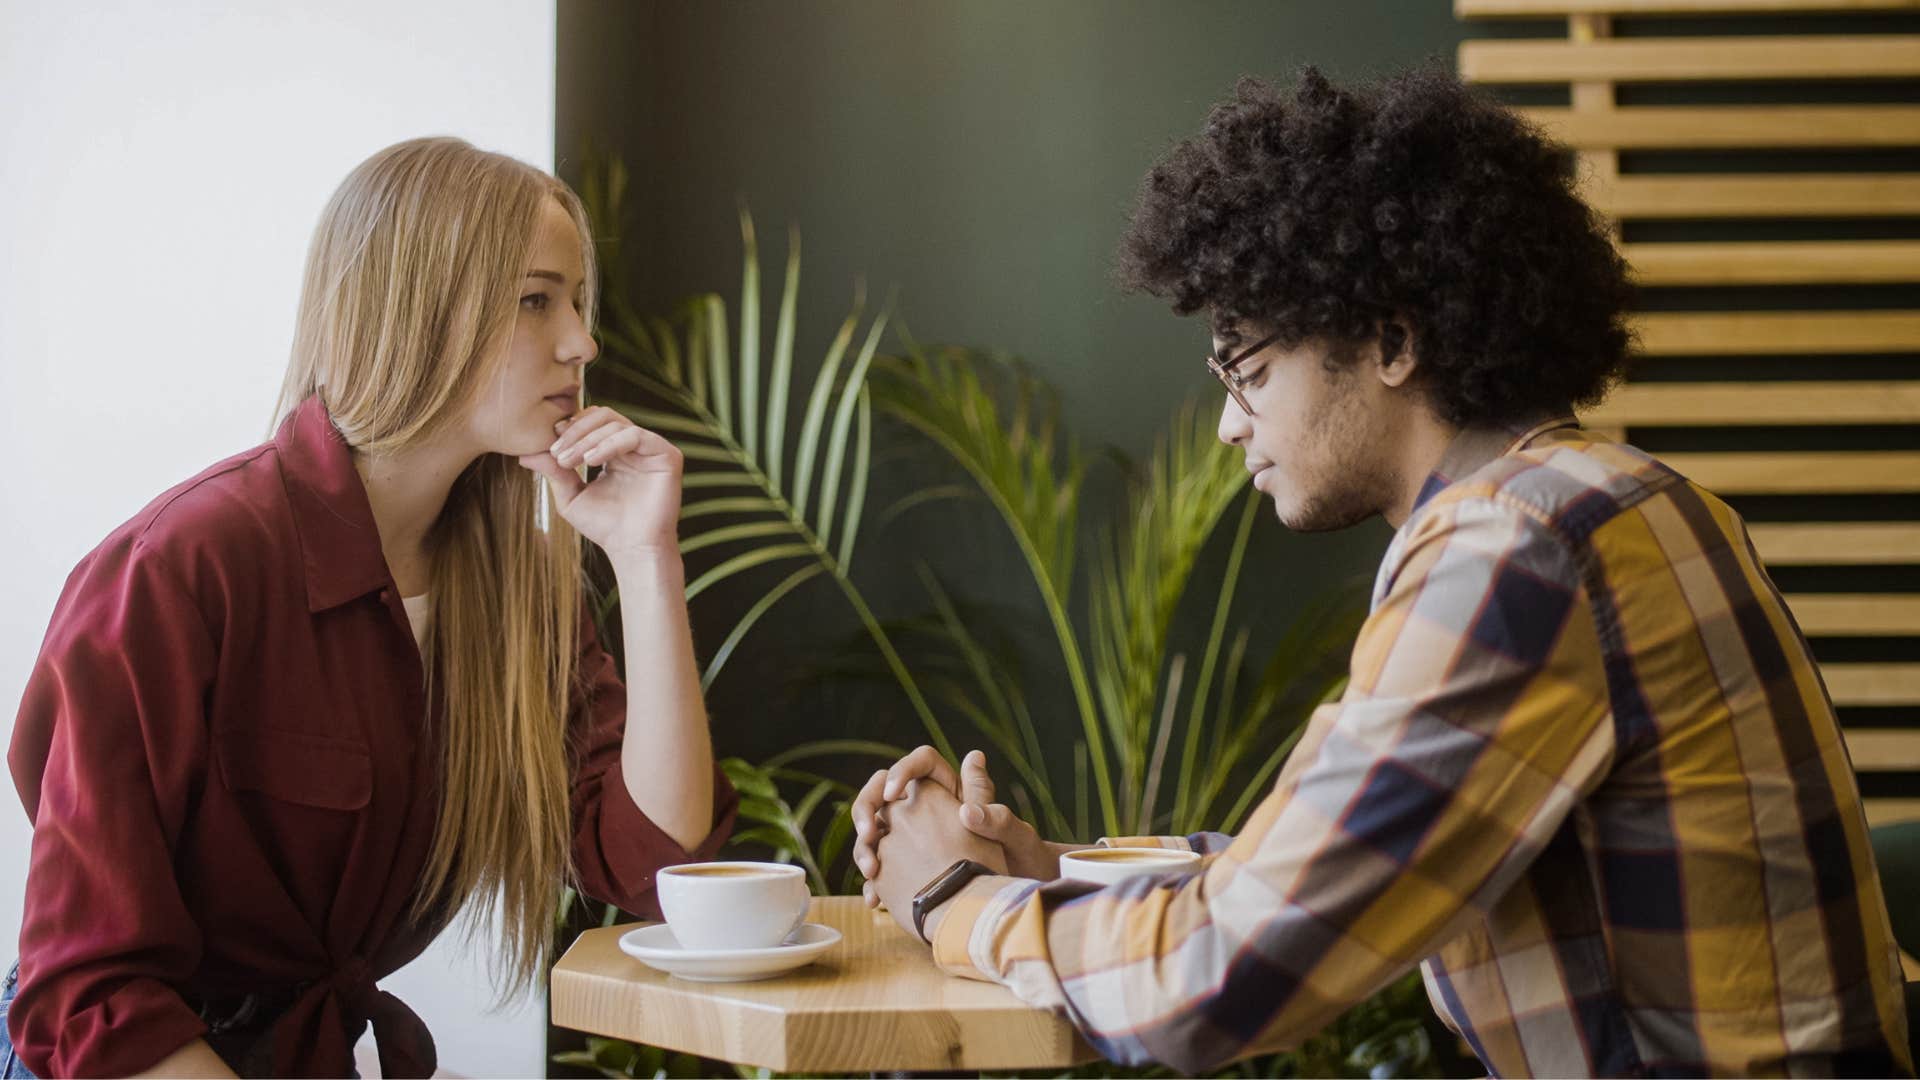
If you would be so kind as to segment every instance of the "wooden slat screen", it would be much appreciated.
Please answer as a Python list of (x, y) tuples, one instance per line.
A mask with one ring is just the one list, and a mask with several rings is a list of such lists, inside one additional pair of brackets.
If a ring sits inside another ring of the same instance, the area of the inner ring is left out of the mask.
[[(1874, 822), (1920, 817), (1920, 0), (1454, 0), (1459, 18), (1480, 20), (1488, 38), (1460, 46), (1460, 73), (1517, 101), (1517, 109), (1578, 158), (1584, 198), (1608, 220), (1642, 290), (1634, 376), (1586, 421), (1645, 447), (1730, 501), (1749, 521), (1754, 542), (1819, 657)], [(1518, 37), (1504, 30), (1509, 19), (1535, 19), (1535, 33)]]
[(1920, 107), (1888, 104), (1853, 105), (1684, 107), (1621, 107), (1593, 112), (1554, 106), (1525, 107), (1518, 110), (1559, 141), (1579, 150), (1630, 149), (1800, 148), (1858, 148), (1905, 147), (1920, 144)]

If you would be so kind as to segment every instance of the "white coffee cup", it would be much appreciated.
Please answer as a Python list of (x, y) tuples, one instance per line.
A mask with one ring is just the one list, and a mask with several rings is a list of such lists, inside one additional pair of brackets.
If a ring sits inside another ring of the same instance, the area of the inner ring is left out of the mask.
[(1199, 864), (1200, 856), (1196, 852), (1162, 848), (1109, 847), (1085, 849), (1062, 854), (1059, 859), (1060, 873), (1063, 878), (1107, 885), (1140, 874), (1169, 873), (1191, 870)]
[(789, 864), (739, 861), (684, 864), (660, 869), (655, 880), (659, 903), (676, 942), (683, 948), (695, 950), (753, 949), (778, 946), (803, 923), (809, 907), (810, 896), (804, 869)]

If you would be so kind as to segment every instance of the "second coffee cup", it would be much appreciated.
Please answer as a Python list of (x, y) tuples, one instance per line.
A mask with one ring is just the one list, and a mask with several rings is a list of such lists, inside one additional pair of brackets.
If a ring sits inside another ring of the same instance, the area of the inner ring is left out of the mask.
[(1061, 877), (1069, 879), (1087, 881), (1105, 885), (1139, 874), (1178, 872), (1195, 868), (1201, 857), (1195, 852), (1164, 848), (1141, 848), (1115, 847), (1084, 849), (1063, 854), (1059, 860)]

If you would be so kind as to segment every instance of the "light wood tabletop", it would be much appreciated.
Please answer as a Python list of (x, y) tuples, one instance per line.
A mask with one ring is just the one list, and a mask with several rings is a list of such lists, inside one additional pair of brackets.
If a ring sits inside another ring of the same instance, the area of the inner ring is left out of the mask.
[(671, 977), (623, 954), (616, 943), (634, 924), (589, 931), (581, 935), (553, 969), (550, 996), (554, 1025), (735, 1063), (800, 1073), (968, 1070), (1066, 1067), (1096, 1058), (1065, 1020), (1025, 1005), (1000, 985), (946, 975), (932, 964), (930, 950), (901, 930), (885, 912), (869, 911), (858, 896), (814, 899), (808, 920), (839, 929), (844, 939), (813, 965), (759, 982), (702, 984)]

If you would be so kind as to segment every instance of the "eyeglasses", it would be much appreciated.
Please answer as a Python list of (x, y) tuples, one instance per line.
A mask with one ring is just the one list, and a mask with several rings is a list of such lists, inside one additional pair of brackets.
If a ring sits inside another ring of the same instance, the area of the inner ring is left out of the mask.
[(1273, 333), (1224, 360), (1220, 359), (1217, 354), (1208, 355), (1206, 363), (1209, 369), (1222, 383), (1231, 397), (1247, 416), (1253, 416), (1253, 410), (1242, 393), (1244, 382), (1231, 370), (1237, 365), (1266, 348), (1280, 338), (1280, 333)]

